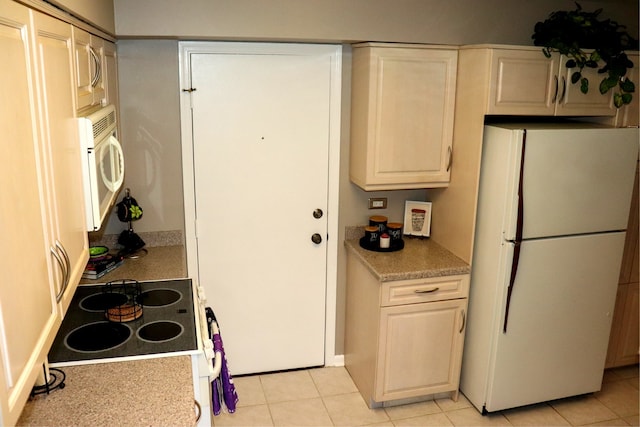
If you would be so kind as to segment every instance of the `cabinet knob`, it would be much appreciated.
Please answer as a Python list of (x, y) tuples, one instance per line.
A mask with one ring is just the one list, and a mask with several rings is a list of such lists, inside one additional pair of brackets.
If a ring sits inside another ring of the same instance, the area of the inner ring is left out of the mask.
[(321, 218), (323, 216), (323, 212), (322, 209), (318, 209), (320, 208), (316, 209), (315, 209), (313, 213), (313, 217), (317, 219)]
[(316, 244), (320, 244), (322, 242), (322, 238), (320, 234), (316, 233), (314, 233), (311, 237), (312, 242)]

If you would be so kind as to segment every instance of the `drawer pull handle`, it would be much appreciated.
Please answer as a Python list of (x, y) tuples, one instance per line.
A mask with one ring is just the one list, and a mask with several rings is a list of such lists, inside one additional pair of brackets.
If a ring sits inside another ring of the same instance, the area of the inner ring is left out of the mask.
[(422, 294), (431, 293), (435, 292), (439, 290), (439, 287), (437, 287), (432, 289), (426, 290), (415, 290), (414, 292), (417, 294)]

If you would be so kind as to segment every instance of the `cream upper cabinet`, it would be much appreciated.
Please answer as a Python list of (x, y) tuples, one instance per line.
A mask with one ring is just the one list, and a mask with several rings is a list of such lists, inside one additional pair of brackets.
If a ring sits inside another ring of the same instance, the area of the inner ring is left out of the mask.
[(84, 160), (81, 150), (75, 123), (75, 115), (73, 65), (74, 52), (71, 25), (39, 13), (34, 13), (35, 33), (35, 43), (37, 51), (39, 86), (40, 90), (38, 94), (41, 116), (41, 141), (43, 158), (47, 160), (44, 177), (49, 201), (48, 217), (51, 244), (59, 254), (62, 264), (62, 279), (56, 282), (56, 293), (63, 314), (67, 309), (88, 259), (88, 239), (86, 231), (85, 209), (82, 170), (80, 166)]
[(0, 171), (0, 221), (3, 225), (0, 253), (2, 276), (0, 289), (0, 425), (15, 425), (44, 361), (61, 321), (56, 305), (55, 290), (53, 284), (54, 274), (62, 276), (61, 270), (53, 271), (54, 262), (48, 237), (46, 192), (43, 181), (43, 161), (37, 141), (37, 107), (34, 103), (37, 91), (36, 82), (31, 65), (35, 55), (31, 39), (31, 13), (28, 8), (8, 0), (0, 0), (0, 48), (6, 61), (0, 69), (0, 92), (12, 102), (0, 102), (0, 130), (3, 136), (0, 142), (5, 160)]
[(580, 84), (571, 84), (571, 76), (575, 70), (566, 68), (567, 57), (555, 53), (548, 59), (543, 54), (541, 48), (518, 47), (518, 48), (491, 48), (490, 95), (486, 114), (499, 115), (591, 116), (616, 116), (616, 109), (613, 104), (613, 91), (601, 95), (598, 88), (603, 75), (597, 73), (597, 69), (587, 68), (583, 69), (583, 75), (589, 79), (589, 91), (584, 95), (580, 90)]
[(356, 385), (370, 407), (381, 402), (427, 396), (448, 392), (457, 400), (461, 362), (463, 350), (469, 280), (469, 274), (440, 277), (380, 282), (357, 256), (347, 250), (347, 284), (345, 346), (345, 365)]
[(364, 43), (353, 46), (352, 102), (351, 109), (350, 180), (366, 191), (439, 187), (448, 186), (453, 152), (453, 121), (458, 53), (457, 49), (421, 45), (401, 44)]
[(103, 76), (104, 48), (104, 40), (76, 27), (73, 27), (74, 64), (76, 93), (76, 109), (80, 110), (97, 105), (100, 105), (105, 97), (105, 86)]
[(117, 75), (117, 52), (115, 43), (104, 40), (103, 43), (103, 53), (102, 82), (105, 92), (106, 103), (115, 105), (117, 107), (119, 104), (118, 90)]

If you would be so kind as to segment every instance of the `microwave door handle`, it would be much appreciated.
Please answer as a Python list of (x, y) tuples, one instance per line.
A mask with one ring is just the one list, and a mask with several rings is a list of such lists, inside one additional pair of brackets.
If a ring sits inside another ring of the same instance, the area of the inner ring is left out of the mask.
[(124, 160), (124, 156), (122, 148), (120, 143), (115, 137), (111, 136), (109, 140), (111, 144), (116, 151), (117, 155), (117, 164), (118, 162), (117, 174), (115, 178), (115, 182), (113, 184), (114, 188), (112, 191), (116, 191), (120, 188), (123, 183), (124, 179), (124, 167), (125, 169)]
[[(114, 193), (121, 187), (124, 179), (124, 158), (123, 151), (117, 139), (112, 136), (104, 143), (108, 145), (104, 149), (109, 149), (111, 154), (114, 153), (110, 150), (115, 150), (117, 157), (118, 168), (117, 169), (116, 176), (106, 176), (104, 169), (103, 162), (100, 160), (100, 170), (103, 182), (108, 189), (110, 191)], [(113, 157), (110, 155), (109, 161), (111, 162), (112, 170), (114, 169)]]

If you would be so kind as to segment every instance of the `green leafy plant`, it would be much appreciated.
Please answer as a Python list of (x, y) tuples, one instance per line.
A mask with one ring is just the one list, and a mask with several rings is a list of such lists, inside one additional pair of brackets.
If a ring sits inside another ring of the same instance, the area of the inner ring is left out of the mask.
[(571, 83), (580, 85), (581, 93), (587, 93), (589, 89), (589, 79), (583, 75), (584, 68), (598, 68), (600, 63), (604, 64), (597, 71), (604, 76), (599, 85), (599, 91), (603, 94), (616, 87), (619, 89), (614, 95), (614, 104), (618, 108), (631, 102), (636, 87), (627, 74), (629, 69), (633, 68), (633, 62), (628, 59), (625, 50), (633, 50), (638, 49), (638, 41), (632, 37), (625, 31), (625, 27), (610, 19), (598, 19), (602, 9), (591, 12), (585, 12), (577, 2), (575, 11), (553, 11), (545, 21), (536, 23), (532, 37), (534, 45), (543, 47), (542, 51), (546, 57), (550, 57), (552, 52), (556, 51), (569, 58), (565, 64), (568, 69), (576, 69), (571, 75)]

